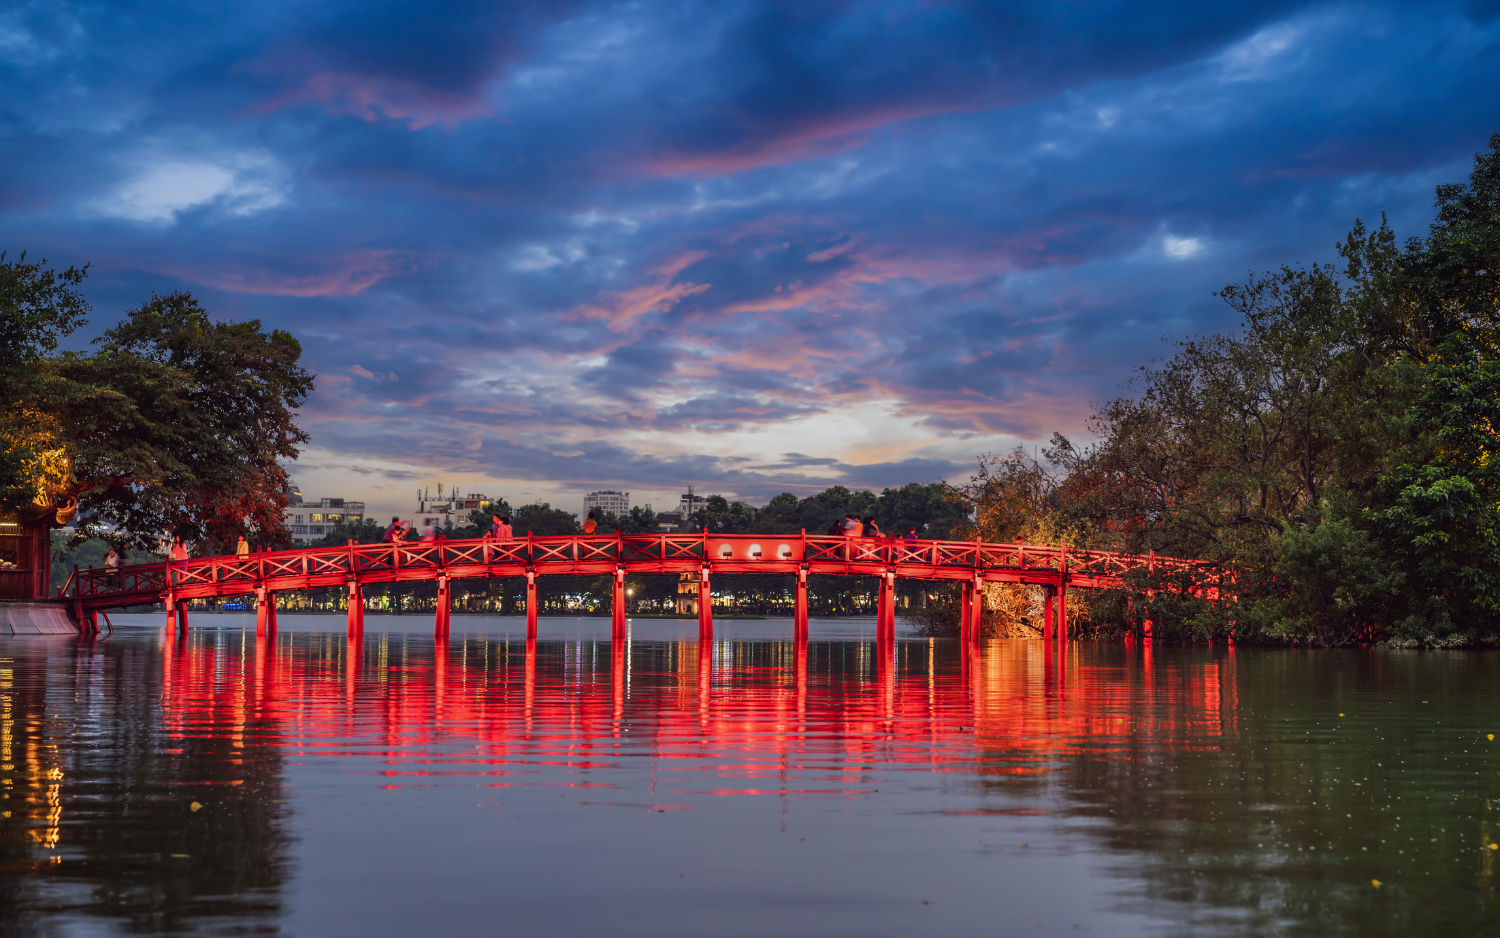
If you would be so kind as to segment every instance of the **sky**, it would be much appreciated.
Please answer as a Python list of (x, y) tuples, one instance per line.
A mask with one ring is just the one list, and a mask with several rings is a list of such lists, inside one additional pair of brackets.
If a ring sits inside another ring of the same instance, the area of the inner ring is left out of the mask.
[(1092, 406), (1130, 391), (1131, 374), (1182, 338), (1237, 326), (1215, 289), (1285, 263), (1326, 263), (1354, 221), (1387, 215), (1400, 238), (1425, 232), (1437, 183), (1460, 180), (1500, 125), (1500, 3), (1103, 2), (650, 2), (78, 4), (0, 3), (0, 248), (63, 266), (90, 263), (91, 336), (155, 293), (189, 289), (217, 316), (291, 331), (318, 382), (300, 417), (312, 441), (290, 469), (306, 497), (365, 499), (372, 514), (414, 513), (416, 489), (439, 485), (580, 511), (583, 492), (613, 487), (664, 510), (687, 485), (762, 505), (774, 493), (966, 479), (977, 455), (1045, 442), (1055, 430), (1083, 442)]

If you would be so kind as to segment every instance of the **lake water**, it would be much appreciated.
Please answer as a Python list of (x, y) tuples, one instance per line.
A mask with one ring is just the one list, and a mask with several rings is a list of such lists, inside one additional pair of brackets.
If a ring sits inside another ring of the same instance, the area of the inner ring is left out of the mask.
[(1040, 642), (996, 641), (966, 656), (954, 641), (901, 638), (887, 663), (877, 655), (873, 620), (813, 621), (805, 656), (790, 641), (790, 620), (719, 622), (716, 641), (700, 649), (694, 621), (633, 620), (629, 642), (613, 648), (607, 619), (546, 619), (529, 654), (522, 619), (455, 617), (446, 647), (434, 645), (430, 619), (369, 616), (364, 641), (350, 646), (340, 618), (284, 615), (274, 641), (257, 641), (250, 615), (196, 615), (186, 642), (165, 633), (157, 616), (116, 617), (116, 632), (93, 642), (41, 637), (0, 639), (0, 935), (170, 934), (674, 936), (1161, 935), (1474, 935), (1500, 929), (1500, 742), (1500, 655), (1489, 652), (1306, 651), (1073, 645), (1052, 654)]

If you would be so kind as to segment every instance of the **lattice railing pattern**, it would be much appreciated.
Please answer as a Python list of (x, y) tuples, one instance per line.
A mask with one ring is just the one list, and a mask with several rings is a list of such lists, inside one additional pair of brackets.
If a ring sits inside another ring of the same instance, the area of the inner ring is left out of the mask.
[(1198, 562), (1158, 556), (1079, 550), (1058, 546), (957, 541), (856, 538), (822, 535), (716, 535), (708, 534), (605, 535), (421, 541), (311, 548), (237, 556), (219, 556), (79, 571), (71, 580), (70, 596), (96, 605), (111, 598), (137, 598), (179, 590), (189, 594), (228, 596), (252, 592), (265, 584), (328, 584), (350, 579), (377, 580), (513, 575), (530, 570), (540, 575), (599, 572), (621, 566), (628, 570), (657, 571), (727, 566), (738, 572), (787, 573), (805, 565), (815, 573), (873, 576), (892, 571), (903, 577), (952, 578), (961, 571), (1072, 582), (1092, 586), (1111, 585), (1127, 572), (1148, 566), (1161, 572), (1202, 567)]

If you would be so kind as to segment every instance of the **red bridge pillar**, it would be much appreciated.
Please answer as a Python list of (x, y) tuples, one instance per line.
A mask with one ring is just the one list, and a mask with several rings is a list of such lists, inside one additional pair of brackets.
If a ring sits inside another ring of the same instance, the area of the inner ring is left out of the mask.
[(981, 575), (976, 573), (971, 581), (965, 581), (963, 585), (963, 600), (961, 604), (961, 638), (965, 643), (978, 644), (982, 638), (983, 592), (983, 581)]
[(1043, 638), (1045, 642), (1052, 642), (1055, 636), (1055, 621), (1054, 608), (1056, 592), (1056, 588), (1052, 586), (1043, 586), (1043, 606), (1044, 610), (1043, 623)]
[(276, 610), (276, 593), (261, 587), (256, 590), (257, 602), (257, 636), (274, 636), (277, 629)]
[(538, 593), (536, 579), (537, 575), (534, 570), (528, 570), (526, 574), (527, 578), (526, 595), (525, 599), (527, 622), (527, 634), (528, 642), (534, 642), (537, 634), (538, 600)]
[(449, 632), (449, 623), (451, 604), (451, 594), (449, 578), (441, 575), (438, 579), (438, 589), (435, 620), (435, 636), (440, 637), (446, 637)]
[(710, 570), (708, 565), (704, 564), (701, 569), (698, 593), (698, 607), (699, 635), (700, 641), (707, 641), (713, 639), (713, 626), (711, 597)]
[(808, 570), (806, 566), (802, 566), (799, 570), (795, 591), (794, 614), (794, 642), (805, 643), (808, 638), (808, 605), (807, 584)]
[(617, 566), (613, 580), (612, 589), (612, 639), (617, 640), (623, 640), (626, 633), (626, 611), (625, 572), (623, 566)]
[(165, 594), (165, 601), (168, 627), (173, 628), (180, 633), (186, 634), (189, 629), (186, 602), (177, 598), (171, 590)]
[(883, 641), (894, 641), (895, 635), (895, 574), (888, 572), (881, 575), (877, 609), (877, 638)]
[(364, 604), (361, 586), (357, 580), (350, 579), (347, 584), (348, 593), (347, 612), (347, 631), (348, 637), (352, 638), (362, 635), (364, 622)]

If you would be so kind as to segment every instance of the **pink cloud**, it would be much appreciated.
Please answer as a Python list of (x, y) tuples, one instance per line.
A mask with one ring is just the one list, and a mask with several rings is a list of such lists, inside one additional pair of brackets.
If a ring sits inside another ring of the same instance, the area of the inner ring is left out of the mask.
[(412, 131), (438, 124), (451, 130), (464, 121), (492, 116), (489, 105), (475, 96), (441, 91), (413, 82), (388, 76), (327, 72), (313, 75), (299, 88), (277, 96), (257, 106), (252, 112), (257, 116), (304, 104), (314, 104), (330, 114), (350, 115), (372, 123), (381, 120), (406, 121)]
[(302, 274), (237, 265), (224, 265), (206, 269), (166, 269), (167, 273), (230, 292), (253, 294), (307, 297), (356, 295), (388, 277), (416, 269), (416, 257), (410, 252), (387, 250), (367, 250), (349, 253), (324, 261), (325, 269)]
[(870, 132), (887, 125), (913, 119), (972, 110), (989, 105), (929, 103), (876, 109), (805, 121), (782, 127), (732, 146), (712, 152), (666, 152), (648, 160), (644, 169), (652, 175), (671, 177), (680, 176), (710, 177), (740, 173), (762, 167), (825, 158), (863, 146), (868, 140)]
[(676, 284), (670, 283), (675, 276), (690, 265), (707, 256), (707, 251), (687, 251), (651, 271), (657, 280), (651, 284), (607, 294), (601, 303), (578, 307), (574, 313), (585, 318), (606, 320), (612, 331), (621, 332), (642, 316), (669, 309), (686, 297), (700, 294), (710, 289), (712, 285), (689, 282)]

